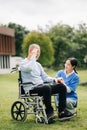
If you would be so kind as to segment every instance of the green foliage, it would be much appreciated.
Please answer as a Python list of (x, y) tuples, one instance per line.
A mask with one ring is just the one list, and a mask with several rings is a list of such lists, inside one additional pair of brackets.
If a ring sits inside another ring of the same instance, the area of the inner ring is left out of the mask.
[(74, 34), (73, 40), (78, 46), (78, 48), (76, 52), (73, 54), (76, 55), (79, 61), (79, 66), (82, 67), (87, 67), (87, 58), (86, 60), (87, 52), (87, 25), (85, 24), (80, 24), (78, 29), (75, 31), (75, 36)]
[(16, 52), (16, 56), (21, 56), (22, 54), (22, 46), (21, 48), (23, 40), (23, 39), (26, 34), (30, 32), (27, 30), (26, 29), (26, 28), (21, 26), (21, 25), (13, 23), (9, 23), (8, 26), (9, 27), (14, 29), (15, 33), (15, 38)]
[(48, 36), (47, 37), (44, 33), (38, 32), (32, 32), (30, 33), (26, 36), (25, 37), (23, 42), (22, 47), (24, 54), (24, 56), (27, 56), (28, 50), (30, 44), (35, 43), (39, 44), (41, 48), (41, 55), (39, 59), (39, 62), (44, 66), (49, 66), (53, 63), (54, 59), (54, 55), (53, 57), (54, 53), (54, 51), (52, 45), (52, 43)]
[(63, 66), (65, 60), (69, 57), (76, 57), (78, 60), (78, 66), (81, 67), (86, 67), (87, 65), (87, 26), (86, 24), (82, 24), (78, 25), (78, 29), (72, 28), (71, 27), (67, 25), (58, 24), (54, 26), (49, 29), (48, 34), (50, 38), (52, 41), (55, 52), (54, 55), (55, 58), (54, 67), (59, 67)]
[(58, 67), (64, 64), (64, 62), (69, 55), (70, 54), (66, 52), (70, 52), (69, 51), (71, 47), (71, 41), (73, 32), (73, 28), (69, 27), (71, 26), (59, 24), (53, 27), (49, 30), (48, 34), (53, 43), (54, 51), (55, 49), (55, 55), (54, 53), (55, 59), (54, 66), (57, 67)]

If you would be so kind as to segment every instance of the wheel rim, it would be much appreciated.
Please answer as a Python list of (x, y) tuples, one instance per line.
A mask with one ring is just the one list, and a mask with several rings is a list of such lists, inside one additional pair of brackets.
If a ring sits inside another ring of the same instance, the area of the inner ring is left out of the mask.
[(26, 109), (23, 103), (19, 101), (17, 101), (13, 103), (11, 110), (11, 114), (13, 119), (19, 121), (24, 121), (26, 118), (27, 114), (26, 113)]

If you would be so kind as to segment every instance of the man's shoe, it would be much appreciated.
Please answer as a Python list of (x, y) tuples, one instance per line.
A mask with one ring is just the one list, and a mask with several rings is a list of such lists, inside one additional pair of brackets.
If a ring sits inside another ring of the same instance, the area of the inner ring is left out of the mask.
[(47, 118), (49, 119), (52, 118), (50, 119), (55, 119), (57, 117), (53, 112), (48, 114), (47, 113)]
[(51, 124), (55, 122), (55, 120), (54, 120), (56, 117), (53, 112), (48, 114), (47, 113), (48, 124)]
[(48, 124), (52, 124), (56, 121), (54, 119), (50, 118), (48, 120)]
[(59, 121), (65, 121), (70, 119), (76, 116), (78, 114), (74, 113), (76, 114), (67, 113), (67, 111), (65, 111), (60, 113), (59, 114)]

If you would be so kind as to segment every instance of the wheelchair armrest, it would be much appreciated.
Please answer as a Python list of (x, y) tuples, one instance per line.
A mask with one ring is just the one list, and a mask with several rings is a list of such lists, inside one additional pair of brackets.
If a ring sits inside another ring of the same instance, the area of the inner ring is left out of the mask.
[(23, 82), (25, 83), (21, 83), (21, 85), (26, 85), (30, 84), (35, 85), (34, 83), (30, 82)]

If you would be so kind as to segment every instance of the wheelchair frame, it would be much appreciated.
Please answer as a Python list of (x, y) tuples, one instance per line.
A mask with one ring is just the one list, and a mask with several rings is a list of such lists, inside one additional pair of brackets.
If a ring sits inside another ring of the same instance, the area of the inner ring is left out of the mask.
[[(47, 117), (45, 110), (45, 106), (43, 102), (43, 97), (37, 95), (39, 94), (34, 94), (30, 95), (29, 93), (27, 94), (25, 94), (25, 92), (23, 88), (24, 85), (28, 85), (30, 84), (35, 85), (31, 82), (22, 83), (24, 82), (22, 82), (21, 71), (19, 70), (18, 87), (19, 85), (19, 100), (16, 101), (12, 104), (11, 109), (11, 115), (13, 120), (20, 121), (25, 121), (25, 120), (27, 116), (27, 114), (33, 114), (35, 115), (36, 123), (41, 123), (48, 124), (50, 123)], [(55, 106), (54, 110), (57, 114), (57, 109), (58, 109), (55, 102), (55, 98), (56, 94), (52, 95), (54, 97), (54, 101), (51, 102), (55, 104)], [(16, 71), (19, 69), (17, 68), (13, 68), (13, 71), (11, 72)], [(77, 102), (74, 107), (75, 107), (76, 110), (77, 107)]]
[[(48, 124), (48, 121), (47, 116), (45, 111), (45, 107), (43, 103), (43, 98), (39, 96), (36, 94), (31, 94), (33, 95), (27, 94), (25, 94), (23, 87), (23, 85), (28, 84), (32, 84), (33, 86), (33, 83), (32, 82), (24, 83), (23, 84), (21, 76), (21, 72), (19, 69), (19, 77), (18, 81), (19, 89), (19, 99), (21, 99), (16, 101), (12, 104), (11, 109), (11, 115), (13, 120), (20, 121), (25, 121), (25, 120), (27, 116), (27, 114), (34, 114), (36, 119), (36, 123), (43, 123)], [(17, 68), (13, 68), (13, 71), (12, 72), (17, 70)]]

